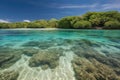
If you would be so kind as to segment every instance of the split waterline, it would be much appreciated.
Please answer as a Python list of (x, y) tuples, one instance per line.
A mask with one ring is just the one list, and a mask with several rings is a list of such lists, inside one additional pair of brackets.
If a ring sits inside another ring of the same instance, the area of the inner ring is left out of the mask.
[(54, 29), (49, 28), (47, 29), (1, 29), (0, 32), (0, 80), (4, 80), (8, 79), (9, 80), (89, 80), (120, 80), (120, 30), (85, 30), (65, 29), (58, 29), (54, 28)]

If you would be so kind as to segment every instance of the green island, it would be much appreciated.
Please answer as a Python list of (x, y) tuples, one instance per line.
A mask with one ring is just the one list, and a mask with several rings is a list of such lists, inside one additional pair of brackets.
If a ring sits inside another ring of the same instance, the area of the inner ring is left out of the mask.
[(37, 20), (30, 22), (20, 22), (4, 23), (0, 23), (0, 29), (13, 28), (56, 28), (71, 29), (120, 29), (120, 12), (118, 11), (108, 11), (104, 12), (87, 12), (87, 13), (80, 16), (70, 16), (64, 17), (58, 20), (54, 18), (53, 18), (49, 20)]

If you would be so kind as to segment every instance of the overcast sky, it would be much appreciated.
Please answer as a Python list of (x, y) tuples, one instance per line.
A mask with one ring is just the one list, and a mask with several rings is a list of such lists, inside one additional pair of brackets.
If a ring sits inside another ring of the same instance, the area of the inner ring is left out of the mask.
[(0, 21), (5, 21), (9, 22), (18, 21), (25, 21), (43, 19), (57, 18), (57, 19), (61, 18), (65, 16), (80, 15), (85, 13), (89, 11), (102, 11), (115, 10), (120, 11), (120, 0), (0, 0)]

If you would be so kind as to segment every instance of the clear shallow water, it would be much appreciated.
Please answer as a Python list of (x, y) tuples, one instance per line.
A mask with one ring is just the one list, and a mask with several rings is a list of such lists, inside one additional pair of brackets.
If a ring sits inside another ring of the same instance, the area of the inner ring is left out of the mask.
[[(105, 42), (109, 44), (115, 43), (116, 42), (112, 42), (108, 39), (110, 38), (113, 38), (118, 41), (119, 41), (120, 37), (120, 31), (118, 30), (111, 30), (113, 31), (107, 30), (98, 30), (100, 31), (96, 30), (50, 30), (44, 31), (40, 30), (42, 31), (36, 30), (38, 31), (34, 30), (0, 30), (0, 45), (3, 45), (7, 43), (11, 43), (15, 45), (22, 43), (26, 41), (33, 41), (31, 40), (38, 41), (43, 41), (55, 39), (70, 39), (74, 40), (77, 39), (87, 39), (99, 42), (101, 42), (105, 43)], [(14, 44), (15, 43), (17, 44)]]
[[(9, 74), (15, 78), (16, 78), (16, 80), (66, 80), (87, 80), (87, 78), (91, 80), (120, 80), (119, 75), (120, 77), (120, 30), (0, 30), (0, 71), (2, 74), (7, 71), (7, 74)], [(6, 80), (1, 78), (5, 76), (0, 74), (0, 80), (1, 79)], [(10, 71), (14, 72), (13, 73), (13, 74), (8, 73)], [(13, 80), (8, 76), (6, 77), (10, 78), (8, 80)], [(13, 76), (14, 73), (17, 76)], [(99, 66), (99, 65), (104, 65), (100, 67)], [(90, 76), (86, 78), (85, 76)], [(110, 78), (107, 76), (111, 76)], [(104, 76), (99, 76), (102, 75)]]

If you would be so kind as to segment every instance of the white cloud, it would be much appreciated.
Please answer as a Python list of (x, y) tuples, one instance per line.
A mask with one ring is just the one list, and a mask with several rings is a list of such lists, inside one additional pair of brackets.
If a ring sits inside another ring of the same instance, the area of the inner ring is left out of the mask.
[(8, 20), (0, 19), (0, 23), (10, 23)]
[(23, 22), (32, 22), (29, 20), (23, 20)]
[(102, 10), (106, 10), (119, 9), (120, 11), (120, 1), (113, 1), (111, 2), (110, 2), (102, 4), (98, 3), (88, 4), (81, 5), (75, 4), (77, 5), (73, 4), (75, 5), (71, 4), (63, 4), (62, 6), (62, 4), (57, 7), (57, 8), (64, 9), (86, 9), (84, 8), (91, 10), (98, 10), (96, 11)]
[(64, 8), (68, 9), (79, 8), (94, 8), (99, 4), (94, 3), (96, 4), (86, 5), (70, 5), (70, 4), (59, 6), (59, 8), (66, 9)]
[(102, 10), (114, 9), (120, 9), (120, 3), (111, 3), (107, 4), (103, 4), (101, 7), (104, 9)]

